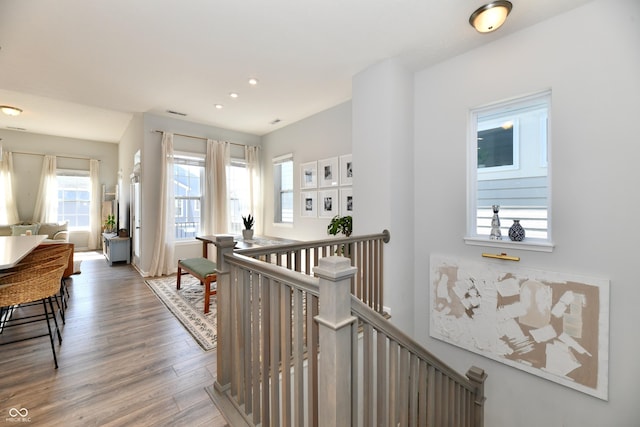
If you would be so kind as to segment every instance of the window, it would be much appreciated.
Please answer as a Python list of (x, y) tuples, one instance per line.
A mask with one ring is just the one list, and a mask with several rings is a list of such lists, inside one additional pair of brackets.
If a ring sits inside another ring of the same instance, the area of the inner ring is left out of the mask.
[(517, 168), (518, 157), (517, 152), (517, 144), (514, 144), (514, 124), (508, 121), (497, 126), (482, 130), (478, 130), (477, 136), (478, 152), (478, 169), (482, 171), (497, 168), (513, 169)]
[(280, 223), (293, 224), (293, 155), (289, 154), (273, 159), (274, 171), (273, 169), (274, 183), (274, 200), (275, 204), (274, 209), (274, 223)]
[(205, 169), (204, 164), (204, 159), (198, 157), (180, 154), (174, 155), (174, 188), (175, 210), (175, 236), (177, 240), (193, 239), (201, 231), (201, 220), (202, 192)]
[(467, 244), (481, 241), (486, 245), (491, 229), (492, 205), (499, 205), (499, 215), (503, 241), (509, 242), (508, 231), (514, 219), (518, 219), (526, 232), (526, 239), (521, 243), (550, 247), (550, 197), (548, 153), (548, 127), (550, 103), (550, 91), (539, 94), (471, 110), (469, 141), (469, 187)]
[(65, 170), (59, 170), (56, 172), (58, 193), (58, 216), (57, 220), (60, 222), (68, 222), (68, 228), (71, 230), (89, 230), (90, 226), (90, 215), (91, 185), (89, 171)]
[(228, 170), (229, 206), (230, 233), (239, 235), (244, 227), (242, 217), (250, 213), (249, 186), (249, 179), (248, 172), (245, 161), (233, 159)]

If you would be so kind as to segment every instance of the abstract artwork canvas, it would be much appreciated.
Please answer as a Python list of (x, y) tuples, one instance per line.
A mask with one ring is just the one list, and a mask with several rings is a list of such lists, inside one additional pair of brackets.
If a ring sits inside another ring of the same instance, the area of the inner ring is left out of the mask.
[(430, 261), (430, 336), (604, 400), (608, 400), (609, 280), (524, 268), (518, 265), (461, 259), (432, 254)]

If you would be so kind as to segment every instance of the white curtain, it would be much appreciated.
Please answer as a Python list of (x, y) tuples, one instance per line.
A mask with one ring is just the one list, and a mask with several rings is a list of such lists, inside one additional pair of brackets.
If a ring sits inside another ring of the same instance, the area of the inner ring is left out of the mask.
[(57, 188), (56, 165), (56, 156), (45, 155), (43, 163), (40, 185), (36, 199), (33, 217), (33, 222), (57, 222), (57, 205), (58, 199)]
[(4, 195), (0, 199), (0, 224), (5, 224), (9, 225), (19, 223), (19, 218), (16, 203), (13, 194), (13, 185), (12, 181), (14, 176), (13, 171), (13, 167), (12, 152), (6, 152), (1, 156), (0, 163), (0, 189)]
[(102, 227), (101, 206), (101, 191), (99, 179), (99, 161), (94, 159), (90, 159), (90, 184), (91, 188), (90, 213), (90, 230), (88, 242), (88, 248), (91, 250), (97, 249), (101, 243), (101, 231)]
[(230, 165), (230, 143), (222, 141), (215, 141), (207, 139), (207, 152), (205, 160), (205, 184), (203, 218), (204, 234), (209, 235), (210, 234), (225, 233), (229, 232), (228, 213), (227, 173), (227, 169)]
[(150, 275), (155, 276), (168, 275), (174, 272), (176, 268), (174, 260), (175, 226), (174, 176), (174, 164), (173, 133), (163, 133), (162, 144), (161, 181), (160, 198), (160, 202), (158, 206), (158, 218), (155, 236), (156, 240), (152, 257), (152, 261), (150, 269)]
[[(261, 175), (259, 153), (259, 146), (245, 146), (245, 156), (246, 164), (249, 180), (249, 211), (255, 218), (257, 213), (259, 219), (262, 212), (262, 198)], [(256, 220), (255, 225), (255, 234), (261, 234), (262, 229), (261, 228), (262, 220)]]

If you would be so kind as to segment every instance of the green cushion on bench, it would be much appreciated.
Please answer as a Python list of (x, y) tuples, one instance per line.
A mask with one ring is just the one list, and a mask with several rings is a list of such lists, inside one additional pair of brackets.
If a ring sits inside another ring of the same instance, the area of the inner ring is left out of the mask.
[(180, 260), (179, 263), (181, 265), (185, 268), (191, 271), (197, 275), (203, 277), (216, 273), (216, 269), (217, 267), (215, 263), (205, 258), (190, 258), (188, 259)]

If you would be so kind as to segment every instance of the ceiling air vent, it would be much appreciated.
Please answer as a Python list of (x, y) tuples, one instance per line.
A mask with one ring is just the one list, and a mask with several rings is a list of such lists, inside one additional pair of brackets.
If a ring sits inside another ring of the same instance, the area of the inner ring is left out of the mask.
[(184, 117), (188, 115), (185, 113), (180, 112), (172, 110), (166, 110), (167, 113)]

